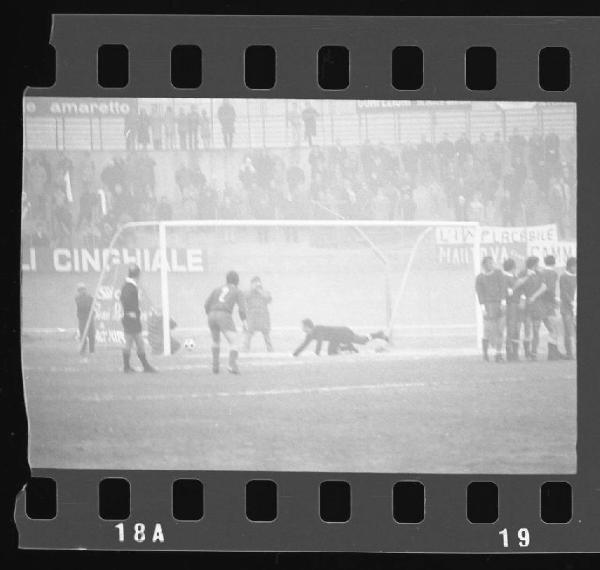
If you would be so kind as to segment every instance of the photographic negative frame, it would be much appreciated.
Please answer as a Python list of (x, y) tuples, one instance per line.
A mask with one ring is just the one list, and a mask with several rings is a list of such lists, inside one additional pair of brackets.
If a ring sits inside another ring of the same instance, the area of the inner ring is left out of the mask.
[[(209, 472), (137, 471), (34, 469), (33, 476), (54, 478), (58, 492), (57, 516), (50, 521), (37, 521), (26, 517), (24, 496), (19, 497), (16, 515), (22, 547), (68, 548), (84, 544), (91, 549), (145, 548), (223, 550), (321, 550), (463, 552), (527, 551), (546, 552), (595, 550), (594, 534), (597, 522), (593, 482), (597, 474), (595, 452), (598, 430), (594, 420), (598, 389), (587, 363), (594, 336), (587, 336), (594, 309), (579, 316), (578, 329), (580, 338), (577, 386), (577, 473), (542, 475), (387, 473)], [(540, 88), (537, 65), (541, 48), (558, 44), (549, 19), (487, 19), (347, 18), (149, 17), (94, 17), (56, 17), (53, 42), (57, 50), (57, 81), (51, 89), (29, 89), (27, 97), (180, 97), (185, 94), (170, 85), (169, 53), (172, 45), (195, 43), (202, 36), (203, 68), (201, 87), (193, 92), (194, 97), (253, 97), (256, 93), (244, 86), (243, 55), (245, 47), (256, 43), (252, 36), (260, 29), (261, 44), (277, 47), (277, 78), (274, 87), (260, 96), (268, 98), (398, 100), (445, 100), (569, 102), (577, 104), (577, 136), (578, 188), (593, 188), (597, 167), (594, 160), (594, 97), (599, 81), (594, 72), (590, 47), (597, 44), (597, 21), (581, 19), (559, 19), (560, 45), (570, 49), (571, 86), (563, 92), (545, 91)], [(165, 541), (137, 542), (131, 536), (119, 542), (118, 521), (98, 521), (97, 487), (101, 480), (114, 477), (128, 479), (131, 490), (131, 512), (123, 525), (145, 524), (153, 531), (159, 520)], [(423, 86), (418, 91), (396, 91), (391, 84), (390, 56), (400, 37), (411, 37), (411, 45), (420, 45), (424, 54)], [(95, 60), (97, 48), (104, 44), (127, 44), (131, 56), (129, 84), (116, 90), (97, 86)], [(350, 56), (349, 85), (343, 90), (326, 92), (319, 87), (316, 70), (317, 52), (324, 45), (347, 46)], [(499, 74), (492, 91), (472, 91), (465, 86), (464, 59), (467, 47), (491, 45), (496, 50)], [(178, 526), (171, 517), (171, 485), (180, 478), (201, 480), (204, 488), (204, 515), (200, 521)], [(254, 479), (275, 481), (280, 499), (277, 518), (267, 525), (252, 523), (245, 514), (244, 497), (247, 482)], [(420, 481), (425, 487), (426, 515), (422, 523), (399, 524), (393, 519), (392, 490), (395, 482)], [(347, 522), (329, 525), (320, 517), (318, 505), (320, 484), (332, 479), (350, 484), (351, 516)], [(489, 481), (496, 483), (500, 495), (497, 521), (487, 524), (469, 522), (465, 513), (468, 484)], [(544, 523), (540, 518), (541, 486), (548, 482), (567, 482), (574, 496), (571, 520), (562, 524)], [(597, 208), (596, 198), (584, 190), (578, 194), (579, 212)], [(137, 37), (133, 30), (155, 25), (161, 28), (160, 38)], [(580, 253), (587, 260), (594, 241), (581, 240)], [(78, 55), (66, 66), (61, 63), (61, 53)], [(590, 292), (584, 290), (582, 305), (593, 307), (585, 301)], [(449, 47), (447, 37), (458, 38)], [(527, 22), (527, 34), (520, 33)]]

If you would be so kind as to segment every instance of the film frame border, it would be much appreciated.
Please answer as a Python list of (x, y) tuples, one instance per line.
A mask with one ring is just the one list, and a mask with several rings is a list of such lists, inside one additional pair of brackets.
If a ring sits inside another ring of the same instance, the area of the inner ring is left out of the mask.
[[(600, 86), (593, 49), (600, 46), (600, 20), (592, 18), (490, 18), (310, 16), (55, 16), (51, 42), (57, 53), (56, 83), (51, 87), (27, 89), (26, 96), (111, 97), (224, 97), (297, 98), (569, 101), (577, 103), (579, 256), (592, 262), (594, 240), (587, 216), (599, 211), (600, 199), (581, 189), (592, 188), (600, 169), (594, 157), (599, 135), (593, 131), (600, 115), (594, 100)], [(600, 500), (594, 486), (600, 471), (595, 454), (600, 442), (600, 428), (595, 420), (599, 391), (592, 366), (594, 309), (590, 288), (582, 291), (582, 306), (591, 307), (579, 318), (578, 407), (578, 470), (576, 475), (451, 475), (346, 473), (119, 471), (32, 469), (32, 476), (54, 478), (59, 493), (56, 519), (32, 521), (25, 513), (24, 492), (18, 496), (15, 513), (21, 548), (50, 548), (282, 551), (491, 552), (592, 552), (597, 550), (596, 534), (600, 523)], [(98, 483), (106, 477), (126, 477), (131, 484), (131, 513), (126, 522), (162, 523), (166, 540), (161, 543), (117, 542), (114, 522), (99, 519), (97, 505)], [(277, 53), (277, 78), (272, 90), (251, 90), (244, 85), (243, 55), (246, 47), (257, 44), (274, 46)], [(417, 45), (424, 51), (424, 84), (419, 90), (396, 91), (391, 82), (391, 52), (397, 45)], [(543, 91), (538, 84), (538, 50), (550, 46), (568, 47), (571, 55), (571, 86), (564, 92)], [(170, 486), (175, 479), (195, 477), (204, 483), (204, 516), (199, 522), (181, 523), (172, 519)], [(342, 90), (322, 90), (317, 83), (317, 51), (323, 45), (346, 45), (350, 54), (349, 86)], [(272, 524), (250, 522), (245, 515), (244, 491), (247, 481), (266, 478), (278, 483), (279, 512)], [(346, 524), (323, 523), (318, 515), (318, 486), (325, 480), (345, 480), (352, 486), (352, 515)], [(96, 81), (96, 53), (102, 44), (127, 44), (129, 51), (129, 82), (124, 88), (101, 88)], [(497, 55), (497, 84), (490, 91), (471, 91), (465, 85), (464, 54), (470, 46), (493, 46)], [(198, 89), (175, 89), (170, 82), (170, 49), (179, 44), (196, 44), (202, 48), (202, 83)], [(426, 511), (422, 524), (397, 524), (390, 509), (394, 482), (421, 481), (425, 487)], [(547, 481), (567, 481), (573, 488), (573, 514), (569, 524), (548, 524), (540, 521), (540, 486)], [(466, 516), (466, 487), (472, 481), (494, 481), (499, 487), (499, 518), (494, 524), (469, 523)], [(532, 541), (525, 550), (515, 540), (504, 549), (498, 532), (504, 528), (513, 533), (526, 526)], [(585, 264), (580, 276), (587, 282)]]

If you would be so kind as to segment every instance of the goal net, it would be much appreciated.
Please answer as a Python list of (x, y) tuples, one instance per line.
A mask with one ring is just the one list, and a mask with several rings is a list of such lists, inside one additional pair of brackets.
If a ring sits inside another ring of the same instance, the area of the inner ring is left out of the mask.
[[(95, 292), (97, 340), (99, 344), (118, 345), (123, 343), (119, 292), (131, 262), (141, 266), (140, 290), (144, 331), (152, 330), (154, 352), (172, 353), (171, 336), (179, 340), (175, 347), (186, 340), (200, 350), (209, 348), (210, 341), (204, 311), (204, 301), (214, 288), (224, 283), (225, 274), (232, 269), (239, 273), (241, 290), (249, 291), (251, 279), (257, 275), (273, 299), (269, 306), (271, 334), (276, 352), (291, 352), (302, 338), (301, 319), (310, 318), (317, 324), (347, 326), (362, 334), (384, 329), (392, 339), (391, 348), (434, 352), (447, 349), (473, 349), (480, 334), (474, 280), (480, 257), (480, 233), (478, 224), (465, 222), (355, 221), (322, 219), (288, 221), (256, 220), (215, 221), (209, 220), (126, 223), (114, 237)], [(255, 350), (265, 347), (261, 339), (256, 339)]]

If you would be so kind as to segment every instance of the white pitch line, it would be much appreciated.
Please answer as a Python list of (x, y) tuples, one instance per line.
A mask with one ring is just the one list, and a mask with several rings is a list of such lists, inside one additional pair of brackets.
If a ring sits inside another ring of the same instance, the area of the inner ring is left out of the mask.
[[(289, 395), (300, 395), (314, 393), (330, 393), (356, 391), (399, 390), (416, 387), (423, 387), (426, 383), (416, 382), (410, 383), (391, 383), (352, 385), (325, 386), (298, 388), (284, 388), (264, 390), (251, 390), (209, 393), (159, 394), (135, 395), (110, 395), (78, 397), (76, 401), (98, 403), (120, 401), (157, 401), (178, 400), (244, 397)], [(43, 400), (57, 400), (64, 401), (64, 398), (56, 398), (50, 397)]]

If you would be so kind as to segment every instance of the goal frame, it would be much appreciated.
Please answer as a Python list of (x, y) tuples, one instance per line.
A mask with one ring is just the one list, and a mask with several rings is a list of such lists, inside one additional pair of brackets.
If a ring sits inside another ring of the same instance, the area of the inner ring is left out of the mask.
[[(162, 220), (129, 222), (119, 227), (113, 236), (108, 248), (112, 249), (123, 232), (130, 229), (154, 227), (158, 229), (160, 260), (160, 277), (162, 324), (163, 328), (163, 353), (166, 357), (171, 354), (170, 332), (170, 306), (169, 295), (167, 230), (171, 228), (216, 227), (333, 227), (347, 227), (355, 230), (366, 240), (368, 245), (384, 265), (386, 278), (386, 311), (388, 318), (388, 332), (391, 332), (393, 320), (398, 308), (416, 252), (423, 238), (432, 228), (443, 227), (467, 227), (473, 229), (473, 278), (478, 274), (481, 255), (481, 227), (480, 222), (427, 220), (359, 220), (338, 219), (334, 220)], [(402, 279), (399, 292), (396, 297), (396, 302), (392, 308), (387, 261), (378, 247), (362, 232), (362, 228), (371, 227), (421, 227), (425, 229), (419, 236), (413, 245)], [(483, 326), (481, 308), (474, 293), (477, 347), (479, 346), (483, 333)], [(94, 302), (96, 301), (102, 282), (111, 264), (107, 264), (102, 269), (94, 294)], [(81, 341), (81, 348), (86, 338), (93, 312), (90, 312)]]

